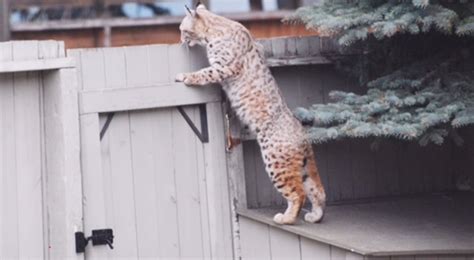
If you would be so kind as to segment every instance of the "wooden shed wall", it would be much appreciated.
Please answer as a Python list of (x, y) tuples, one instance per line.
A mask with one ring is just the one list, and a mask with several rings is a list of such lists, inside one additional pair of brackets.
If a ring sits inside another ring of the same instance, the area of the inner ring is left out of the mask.
[[(345, 140), (332, 142), (315, 146), (317, 162), (328, 197), (329, 203), (368, 198), (424, 193), (447, 191), (455, 189), (455, 182), (462, 175), (473, 175), (474, 169), (473, 160), (474, 152), (471, 146), (458, 147), (448, 140), (441, 146), (431, 144), (425, 147), (420, 147), (417, 143), (394, 140), (377, 140), (377, 149), (372, 148), (376, 140), (372, 138), (364, 139)], [(340, 90), (364, 93), (365, 89), (338, 72), (330, 65), (309, 65), (272, 68), (272, 72), (276, 78), (288, 104), (293, 109), (298, 106), (303, 106), (307, 107), (315, 103), (328, 102), (328, 93), (332, 90)], [(247, 190), (248, 207), (260, 207), (280, 205), (284, 205), (284, 201), (273, 187), (265, 172), (258, 145), (255, 141), (245, 141), (244, 146), (244, 159)], [(466, 143), (473, 143), (473, 136), (472, 131), (465, 130), (460, 132), (465, 138)]]
[(239, 217), (240, 231), (241, 255), (243, 259), (257, 259), (261, 260), (272, 259), (294, 259), (307, 260), (311, 259), (332, 260), (454, 260), (473, 260), (474, 256), (470, 255), (416, 255), (388, 256), (364, 256), (338, 247), (323, 243), (300, 236), (263, 223), (252, 220), (245, 217)]

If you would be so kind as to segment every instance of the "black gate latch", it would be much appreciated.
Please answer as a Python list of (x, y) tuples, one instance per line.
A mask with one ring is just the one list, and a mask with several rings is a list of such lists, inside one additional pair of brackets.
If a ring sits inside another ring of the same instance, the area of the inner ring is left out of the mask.
[(92, 230), (92, 236), (86, 238), (83, 232), (76, 232), (75, 235), (76, 249), (76, 253), (81, 253), (85, 252), (85, 248), (90, 240), (92, 240), (92, 244), (93, 246), (100, 245), (107, 245), (112, 249), (113, 249), (113, 245), (112, 247), (114, 237), (112, 229), (102, 229), (98, 230)]

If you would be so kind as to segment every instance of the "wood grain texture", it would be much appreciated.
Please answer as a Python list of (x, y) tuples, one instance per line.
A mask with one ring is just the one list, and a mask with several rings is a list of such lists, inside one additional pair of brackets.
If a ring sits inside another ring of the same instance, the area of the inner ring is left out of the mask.
[[(269, 208), (238, 211), (240, 214), (266, 225), (279, 228), (283, 230), (353, 252), (369, 256), (420, 255), (460, 255), (473, 254), (471, 239), (474, 231), (471, 217), (472, 207), (472, 195), (468, 193), (448, 195), (428, 195), (404, 199), (382, 200), (378, 202), (331, 206), (327, 207), (325, 220), (319, 225), (304, 223), (301, 218), (292, 226), (275, 224), (272, 219), (273, 215), (281, 209)], [(428, 225), (437, 228), (425, 228)]]
[(82, 180), (80, 160), (80, 136), (77, 94), (77, 73), (75, 69), (62, 69), (59, 71), (43, 73), (42, 77), (43, 107), (43, 117), (42, 122), (44, 130), (43, 164), (43, 168), (47, 175), (45, 179), (43, 197), (47, 212), (43, 215), (46, 220), (44, 225), (48, 226), (48, 230), (44, 235), (48, 240), (48, 249), (45, 257), (56, 258), (82, 259), (83, 255), (75, 254), (75, 240), (70, 234), (79, 230), (83, 230), (82, 191)]
[(331, 256), (330, 245), (319, 242), (303, 237), (300, 236), (301, 258), (302, 260), (317, 259), (330, 259)]
[[(40, 110), (40, 96), (41, 88), (39, 74), (35, 72), (14, 73), (14, 99), (15, 133), (18, 138), (15, 142), (15, 152), (16, 164), (15, 169), (17, 178), (18, 232), (19, 258), (43, 257), (44, 253), (43, 220), (42, 221), (43, 211), (42, 185), (43, 181), (41, 149), (42, 144)], [(13, 56), (14, 60), (31, 60), (38, 59), (38, 42), (34, 41), (27, 42), (18, 42), (13, 45)]]
[(241, 247), (242, 253), (242, 259), (271, 259), (271, 253), (269, 233), (269, 227), (261, 224), (250, 219), (243, 217), (239, 217), (240, 229)]
[[(208, 222), (204, 222), (209, 226), (209, 235), (208, 239), (210, 244), (211, 254), (212, 258), (230, 258), (234, 256), (232, 238), (233, 240), (233, 230), (231, 219), (231, 213), (230, 198), (229, 177), (227, 171), (225, 148), (224, 123), (224, 117), (220, 101), (206, 104), (206, 108), (208, 117), (209, 143), (202, 144), (200, 140), (195, 138), (197, 154), (199, 156), (203, 156), (204, 160), (197, 159), (200, 166), (200, 186), (202, 202), (202, 206), (206, 206), (207, 210), (202, 207), (201, 212), (206, 213), (201, 217)], [(199, 111), (195, 111), (195, 117), (199, 119)], [(207, 198), (207, 205), (204, 203)], [(206, 229), (203, 222), (204, 231)], [(204, 241), (207, 238), (203, 237)], [(204, 149), (201, 149), (202, 145)]]
[[(107, 179), (104, 173), (101, 150), (101, 144), (99, 138), (100, 127), (98, 114), (90, 114), (80, 116), (81, 150), (81, 162), (83, 190), (83, 203), (84, 225), (84, 234), (91, 234), (92, 229), (108, 227), (110, 224), (107, 219), (106, 208), (107, 203), (104, 191)], [(104, 247), (100, 247), (93, 250), (86, 250), (85, 255), (86, 259), (108, 259), (108, 249)]]
[(272, 259), (279, 259), (283, 260), (284, 259), (301, 259), (300, 242), (298, 236), (294, 234), (290, 234), (282, 230), (272, 227), (269, 228), (270, 244)]

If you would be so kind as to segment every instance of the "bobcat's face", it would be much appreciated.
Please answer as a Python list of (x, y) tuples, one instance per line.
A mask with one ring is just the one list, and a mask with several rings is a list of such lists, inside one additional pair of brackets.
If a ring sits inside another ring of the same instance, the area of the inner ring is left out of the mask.
[(195, 10), (191, 10), (187, 9), (186, 14), (179, 27), (181, 34), (181, 42), (190, 45), (188, 46), (200, 45), (207, 45), (206, 34), (209, 30), (206, 21), (206, 16), (210, 14), (210, 13), (201, 3)]

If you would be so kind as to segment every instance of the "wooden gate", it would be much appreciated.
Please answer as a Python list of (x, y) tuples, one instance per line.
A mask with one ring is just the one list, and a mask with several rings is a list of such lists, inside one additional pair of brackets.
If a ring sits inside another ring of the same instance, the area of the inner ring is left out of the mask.
[(177, 258), (182, 257), (205, 258), (231, 258), (233, 254), (232, 245), (231, 219), (225, 158), (224, 127), (221, 104), (221, 95), (219, 87), (190, 88), (174, 82), (175, 73), (193, 70), (204, 65), (205, 58), (200, 54), (192, 54), (177, 45), (156, 45), (139, 47), (77, 50), (70, 51), (68, 55), (76, 58), (80, 84), (79, 104), (80, 110), (81, 152), (83, 195), (84, 232), (87, 237), (95, 229), (112, 228), (115, 236), (112, 250), (106, 246), (86, 246), (86, 259), (151, 258)]

